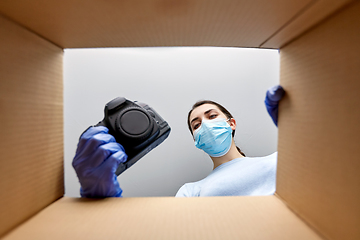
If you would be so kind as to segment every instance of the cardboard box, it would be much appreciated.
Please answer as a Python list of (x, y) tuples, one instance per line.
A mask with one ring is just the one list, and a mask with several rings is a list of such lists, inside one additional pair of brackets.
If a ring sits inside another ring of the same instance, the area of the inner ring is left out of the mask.
[[(360, 239), (360, 159), (357, 153), (360, 141), (360, 109), (359, 105), (360, 77), (360, 5), (359, 1), (331, 0), (310, 1), (260, 0), (256, 1), (234, 0), (217, 1), (213, 0), (144, 0), (124, 1), (66, 0), (60, 1), (38, 0), (2, 0), (0, 4), (0, 56), (1, 90), (0, 191), (0, 235), (5, 239), (266, 239)], [(288, 93), (280, 105), (279, 126), (277, 188), (275, 196), (253, 197), (164, 198), (132, 198), (95, 200), (64, 197), (63, 168), (63, 105), (62, 66), (63, 48), (108, 47), (125, 47), (130, 46), (223, 46), (279, 48), (281, 58), (281, 83)]]

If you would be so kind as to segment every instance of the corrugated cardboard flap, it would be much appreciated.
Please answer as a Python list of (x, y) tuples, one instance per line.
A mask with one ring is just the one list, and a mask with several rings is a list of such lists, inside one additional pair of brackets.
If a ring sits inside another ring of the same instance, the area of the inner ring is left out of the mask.
[[(0, 190), (5, 194), (1, 199), (0, 235), (5, 233), (45, 207), (51, 205), (7, 235), (6, 239), (119, 239), (284, 239), (321, 239), (275, 196), (261, 197), (167, 198), (134, 198), (93, 200), (64, 198), (51, 203), (63, 195), (62, 142), (62, 47), (157, 46), (175, 46), (194, 45), (258, 47), (269, 39), (270, 47), (287, 44), (281, 51), (282, 60), (281, 81), (288, 93), (280, 109), (279, 132), (278, 194), (304, 219), (324, 235), (336, 239), (357, 239), (359, 235), (359, 163), (358, 159), (360, 114), (358, 101), (359, 77), (359, 2), (333, 17), (289, 44), (294, 36), (299, 36), (307, 27), (291, 23), (298, 16), (304, 20), (309, 15), (317, 22), (321, 20), (316, 15), (324, 2), (307, 0), (295, 1), (276, 0), (272, 1), (215, 1), (198, 0), (192, 1), (116, 1), (108, 2), (76, 0), (52, 1), (5, 0), (0, 2), (0, 11), (10, 19), (0, 17), (1, 47), (0, 70), (2, 78), (1, 85), (1, 172)], [(328, 7), (323, 17), (337, 9)], [(317, 11), (308, 11), (313, 3)], [(305, 21), (308, 26), (312, 26), (312, 21)], [(349, 1), (343, 0), (339, 6)]]
[[(336, 0), (335, 7), (327, 7), (333, 3), (328, 0), (317, 1), (311, 0), (299, 0), (295, 1), (281, 0), (258, 0), (254, 1), (242, 0), (148, 0), (117, 1), (75, 0), (52, 1), (46, 0), (1, 0), (0, 5), (0, 12), (59, 46), (67, 48), (122, 47), (171, 46), (221, 46), (244, 47), (259, 47), (275, 35), (275, 40), (267, 43), (265, 47), (272, 48), (278, 48), (293, 37), (299, 34), (307, 28), (350, 0)], [(309, 10), (313, 14), (307, 14), (306, 21), (296, 18)], [(311, 11), (314, 7), (315, 1), (315, 11)]]
[(1, 207), (0, 216), (0, 236), (39, 211), (46, 206), (63, 196), (64, 191), (63, 174), (63, 97), (62, 70), (63, 50), (0, 15), (0, 74), (1, 78), (0, 85), (0, 130), (1, 134), (0, 145), (0, 188), (1, 194), (0, 203)]
[(360, 2), (357, 1), (288, 45), (281, 49), (281, 83), (288, 92), (280, 104), (277, 185), (277, 194), (296, 212), (306, 221), (329, 239), (360, 239), (360, 163), (359, 159), (360, 135), (360, 107), (359, 102), (360, 78), (360, 44)]
[(265, 197), (227, 197), (195, 198), (174, 198), (170, 197), (156, 198), (123, 198), (93, 199), (63, 198), (48, 207), (4, 238), (4, 240), (17, 239), (70, 239), (165, 239), (273, 239), (298, 239), (317, 240), (322, 239), (295, 215), (275, 196), (267, 196)]

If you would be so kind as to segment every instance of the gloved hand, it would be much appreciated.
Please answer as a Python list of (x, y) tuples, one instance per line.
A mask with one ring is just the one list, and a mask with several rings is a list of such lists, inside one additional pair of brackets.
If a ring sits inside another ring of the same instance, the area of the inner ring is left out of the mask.
[(266, 93), (265, 102), (266, 107), (268, 112), (276, 126), (277, 126), (278, 118), (278, 108), (279, 102), (282, 98), (285, 93), (284, 89), (279, 85), (277, 85), (273, 87), (268, 89)]
[(116, 142), (115, 138), (112, 135), (108, 134), (108, 128), (101, 126), (96, 127), (91, 127), (81, 135), (75, 156), (72, 163), (81, 184), (80, 193), (82, 197), (94, 198), (111, 197), (121, 197), (122, 192), (115, 173), (119, 164), (126, 161), (128, 159), (123, 146)]

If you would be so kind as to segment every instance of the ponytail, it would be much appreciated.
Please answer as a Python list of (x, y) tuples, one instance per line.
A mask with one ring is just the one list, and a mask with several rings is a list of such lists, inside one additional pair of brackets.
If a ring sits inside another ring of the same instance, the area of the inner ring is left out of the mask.
[(245, 154), (245, 152), (244, 154), (238, 146), (236, 146), (236, 148), (241, 155), (245, 157), (246, 157)]

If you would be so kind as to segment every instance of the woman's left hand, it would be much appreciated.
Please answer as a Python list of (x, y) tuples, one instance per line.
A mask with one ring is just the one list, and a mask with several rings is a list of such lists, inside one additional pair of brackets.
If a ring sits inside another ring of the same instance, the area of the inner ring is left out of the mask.
[(285, 93), (285, 90), (280, 85), (276, 85), (276, 86), (269, 88), (266, 93), (265, 102), (266, 108), (275, 125), (277, 126), (278, 118), (278, 109), (279, 101), (281, 100)]

